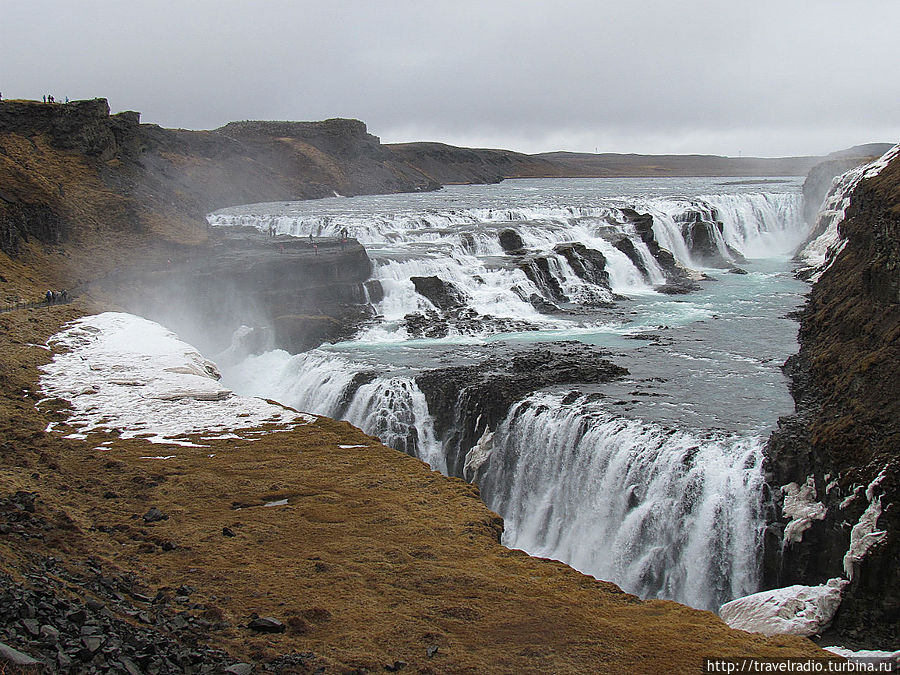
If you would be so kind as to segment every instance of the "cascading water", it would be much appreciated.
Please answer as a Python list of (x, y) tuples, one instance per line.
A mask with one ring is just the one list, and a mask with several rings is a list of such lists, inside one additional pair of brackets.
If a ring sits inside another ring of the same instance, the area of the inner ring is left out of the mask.
[(537, 394), (515, 406), (493, 436), (488, 468), (479, 482), (486, 505), (505, 516), (504, 544), (541, 556), (563, 560), (580, 570), (614, 582), (637, 595), (673, 599), (696, 607), (715, 610), (725, 601), (757, 590), (757, 557), (763, 529), (761, 489), (762, 440), (752, 437), (713, 435), (704, 438), (631, 419), (615, 418), (599, 404), (585, 403), (584, 399), (563, 403), (563, 395)]
[[(342, 418), (446, 472), (449, 432), (435, 433), (437, 425), (415, 380), (418, 373), (517, 353), (524, 343), (570, 339), (612, 348), (633, 376), (589, 396), (539, 392), (514, 405), (495, 430), (461, 414), (457, 423), (471, 427), (462, 437), (480, 439), (469, 454), (469, 472), (476, 475), (488, 504), (506, 518), (505, 544), (559, 559), (641, 595), (671, 598), (707, 609), (756, 589), (762, 502), (761, 435), (791, 405), (778, 364), (796, 349), (795, 327), (782, 317), (801, 301), (802, 285), (792, 278), (786, 259), (804, 237), (797, 180), (779, 191), (761, 192), (756, 186), (723, 188), (711, 179), (627, 181), (512, 181), (496, 186), (453, 187), (431, 195), (382, 196), (241, 207), (210, 215), (212, 225), (249, 225), (295, 236), (340, 236), (344, 228), (366, 246), (385, 295), (375, 306), (381, 319), (352, 341), (293, 356), (277, 350), (223, 366), (224, 381), (238, 392), (274, 398), (301, 410)], [(653, 292), (673, 274), (666, 250), (685, 268), (711, 263), (725, 270), (739, 260), (747, 275), (722, 275), (699, 291), (673, 298)], [(436, 335), (407, 333), (410, 315), (420, 314), (426, 327), (455, 313), (456, 323)], [(445, 291), (453, 307), (421, 292), (422, 279)], [(475, 322), (472, 316), (509, 319), (506, 323)]]

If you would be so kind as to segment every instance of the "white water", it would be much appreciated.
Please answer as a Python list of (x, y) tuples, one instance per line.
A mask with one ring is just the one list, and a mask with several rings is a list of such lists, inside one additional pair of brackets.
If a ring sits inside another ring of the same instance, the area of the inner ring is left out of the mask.
[(587, 404), (582, 400), (564, 406), (561, 395), (537, 394), (515, 406), (494, 435), (489, 470), (480, 485), (487, 505), (505, 516), (504, 544), (541, 556), (564, 560), (577, 569), (610, 580), (639, 595), (675, 599), (695, 607), (715, 610), (725, 601), (757, 590), (757, 557), (762, 535), (762, 440), (756, 437), (718, 434), (703, 437), (629, 419), (616, 418), (602, 404)]
[[(791, 405), (778, 364), (796, 349), (795, 326), (782, 316), (799, 303), (802, 286), (792, 278), (786, 259), (804, 238), (797, 181), (778, 191), (716, 186), (714, 179), (641, 181), (512, 181), (496, 186), (453, 187), (436, 194), (369, 197), (241, 207), (210, 215), (213, 225), (250, 225), (296, 236), (339, 236), (344, 227), (367, 247), (386, 296), (376, 307), (383, 319), (352, 341), (293, 356), (281, 351), (249, 357), (223, 370), (228, 385), (243, 393), (268, 396), (300, 409), (347, 420), (446, 472), (443, 444), (414, 379), (421, 370), (478, 362), (500, 348), (514, 352), (526, 342), (574, 339), (619, 350), (612, 360), (626, 363), (633, 376), (601, 388), (610, 398), (599, 403), (559, 404), (564, 393), (539, 393), (516, 405), (498, 429), (486, 430), (479, 420), (464, 420), (479, 436), (480, 481), (487, 504), (506, 518), (505, 544), (561, 560), (640, 595), (671, 598), (707, 609), (756, 590), (762, 518), (761, 437)], [(722, 258), (776, 258), (781, 261), (740, 262), (751, 274), (740, 276), (707, 270), (719, 278), (694, 294), (671, 298), (652, 291), (664, 279), (662, 270), (621, 210), (625, 207), (652, 214), (655, 238), (684, 266), (697, 267), (686, 237), (686, 223), (698, 217), (722, 223), (714, 241)], [(403, 325), (404, 315), (434, 308), (413, 286), (411, 276), (436, 276), (454, 285), (474, 312), (529, 322), (535, 332), (500, 335), (486, 323), (483, 333), (410, 340)], [(533, 294), (553, 300), (504, 254), (497, 237), (503, 229), (515, 229), (529, 253), (547, 258), (550, 273), (567, 298), (563, 314), (541, 314), (527, 299)], [(584, 281), (553, 248), (574, 240), (605, 255), (611, 290)], [(612, 244), (623, 236), (631, 240), (645, 271)], [(614, 293), (631, 296), (614, 310), (590, 309)], [(672, 344), (622, 339), (656, 332), (672, 337)], [(353, 378), (368, 372), (363, 385)]]
[[(721, 232), (714, 228), (717, 249), (724, 261), (735, 261), (734, 252), (749, 257), (783, 256), (793, 252), (806, 234), (800, 223), (800, 196), (795, 192), (711, 194), (694, 197), (607, 197), (582, 206), (539, 203), (513, 207), (435, 207), (427, 203), (417, 210), (399, 208), (373, 213), (354, 208), (356, 200), (325, 200), (327, 208), (316, 210), (307, 203), (263, 204), (224, 210), (208, 216), (214, 226), (247, 226), (297, 237), (339, 237), (344, 230), (364, 244), (376, 267), (373, 277), (381, 282), (385, 295), (375, 309), (389, 323), (368, 337), (372, 339), (403, 329), (398, 324), (406, 314), (436, 309), (426, 298), (416, 292), (410, 277), (436, 276), (454, 285), (465, 297), (467, 307), (477, 314), (527, 320), (542, 328), (565, 328), (569, 322), (540, 314), (527, 300), (533, 295), (558, 303), (548, 290), (535, 284), (503, 251), (497, 235), (510, 228), (520, 236), (528, 253), (549, 259), (549, 272), (567, 296), (569, 306), (593, 305), (613, 300), (613, 293), (625, 295), (645, 294), (666, 281), (663, 271), (622, 211), (623, 206), (654, 215), (654, 237), (687, 268), (700, 267), (689, 249), (686, 227), (695, 213), (707, 222), (720, 221)], [(564, 257), (552, 251), (556, 245), (575, 241), (604, 254), (611, 290), (585, 281), (575, 274)], [(613, 243), (622, 238), (629, 238), (643, 265), (643, 271)]]
[(292, 356), (281, 349), (259, 355), (248, 356), (239, 363), (224, 369), (231, 384), (248, 395), (272, 398), (296, 409), (317, 411), (321, 415), (346, 420), (380, 439), (386, 445), (419, 457), (436, 469), (446, 472), (446, 461), (433, 430), (433, 423), (423, 395), (411, 378), (396, 376), (373, 376), (373, 380), (358, 387), (352, 396), (345, 396), (355, 374), (372, 371), (362, 364), (354, 363), (346, 358), (318, 350)]
[(834, 178), (831, 187), (818, 211), (814, 230), (821, 233), (814, 239), (806, 243), (796, 256), (807, 265), (808, 279), (814, 282), (827, 270), (846, 243), (840, 234), (839, 229), (850, 203), (850, 194), (863, 179), (876, 176), (895, 157), (900, 153), (900, 144), (893, 147), (877, 160), (869, 164), (862, 165)]

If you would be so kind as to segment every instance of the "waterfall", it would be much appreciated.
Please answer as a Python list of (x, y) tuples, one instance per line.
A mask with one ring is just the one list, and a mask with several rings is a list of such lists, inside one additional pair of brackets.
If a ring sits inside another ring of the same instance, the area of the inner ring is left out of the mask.
[[(805, 235), (800, 196), (793, 188), (780, 193), (732, 193), (629, 197), (587, 195), (579, 205), (562, 206), (555, 202), (572, 196), (534, 197), (526, 184), (514, 184), (494, 196), (487, 207), (450, 188), (444, 194), (374, 197), (238, 207), (209, 215), (211, 225), (243, 225), (293, 236), (338, 237), (344, 227), (365, 246), (384, 295), (373, 295), (380, 320), (353, 341), (294, 356), (275, 350), (222, 369), (227, 384), (242, 393), (273, 398), (298, 409), (349, 421), (393, 447), (418, 456), (440, 471), (458, 467), (479, 484), (486, 503), (506, 519), (504, 543), (535, 555), (553, 557), (641, 596), (669, 598), (712, 611), (725, 601), (756, 591), (763, 524), (762, 440), (756, 436), (667, 428), (661, 422), (624, 417), (598, 397), (540, 392), (514, 403), (496, 428), (485, 428), (485, 419), (440, 420), (441, 438), (415, 377), (424, 370), (480, 362), (485, 353), (500, 361), (506, 353), (504, 340), (482, 340), (491, 333), (538, 331), (535, 339), (578, 334), (594, 340), (593, 328), (621, 320), (642, 326), (641, 308), (660, 319), (649, 324), (667, 338), (669, 307), (698, 312), (690, 296), (670, 300), (653, 289), (689, 273), (677, 266), (728, 269), (751, 258), (787, 258)], [(766, 274), (747, 265), (751, 272), (704, 287), (702, 317), (717, 319), (715, 289), (752, 288)], [(656, 401), (680, 410), (718, 403), (690, 401), (691, 392), (669, 391)], [(649, 358), (693, 359), (691, 355), (649, 353)], [(754, 296), (748, 295), (738, 313), (752, 310)], [(611, 307), (623, 294), (633, 301)], [(695, 339), (711, 335), (706, 324)], [(756, 267), (766, 270), (778, 263), (768, 261)]]
[(250, 356), (239, 362), (221, 367), (223, 376), (230, 384), (248, 395), (274, 399), (297, 410), (348, 421), (380, 439), (384, 444), (428, 462), (434, 469), (446, 472), (446, 460), (433, 430), (433, 422), (423, 395), (411, 378), (398, 376), (383, 376), (362, 364), (351, 362), (345, 358), (318, 350), (292, 356), (281, 349), (262, 354)]
[(640, 596), (673, 599), (695, 607), (715, 610), (725, 601), (757, 591), (759, 555), (764, 524), (762, 513), (762, 439), (754, 437), (698, 436), (634, 420), (613, 417), (599, 405), (586, 403), (584, 397), (566, 406), (562, 395), (541, 393), (516, 404), (493, 435), (489, 459), (480, 469), (478, 481), (486, 504), (505, 518), (504, 544), (538, 556), (559, 559), (581, 571), (615, 583)]
[[(530, 321), (541, 328), (563, 327), (559, 320), (551, 318), (534, 299), (557, 305), (594, 307), (612, 302), (614, 295), (646, 294), (667, 281), (665, 270), (627, 214), (632, 208), (653, 215), (652, 238), (686, 268), (704, 266), (713, 254), (723, 267), (743, 257), (763, 257), (791, 254), (805, 234), (801, 223), (799, 194), (789, 193), (717, 194), (696, 197), (609, 199), (603, 204), (564, 207), (543, 204), (505, 208), (442, 208), (380, 212), (319, 213), (307, 205), (260, 205), (229, 209), (209, 215), (210, 224), (221, 226), (249, 226), (295, 236), (339, 236), (344, 227), (365, 246), (374, 264), (374, 278), (380, 281), (385, 295), (374, 308), (387, 322), (401, 322), (404, 316), (436, 309), (429, 300), (417, 293), (409, 278), (436, 276), (459, 290), (468, 310), (483, 315)], [(556, 248), (574, 241), (603, 256), (608, 283), (582, 277)], [(507, 255), (500, 243), (500, 233), (511, 229), (521, 242), (524, 255)], [(700, 252), (697, 237), (704, 241)]]

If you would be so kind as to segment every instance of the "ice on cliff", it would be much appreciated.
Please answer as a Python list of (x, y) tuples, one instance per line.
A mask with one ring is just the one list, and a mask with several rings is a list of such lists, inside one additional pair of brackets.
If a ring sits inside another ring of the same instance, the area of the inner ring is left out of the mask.
[(55, 353), (53, 361), (43, 366), (40, 386), (45, 399), (58, 398), (68, 401), (72, 407), (66, 425), (77, 428), (79, 437), (97, 431), (116, 431), (124, 438), (141, 437), (151, 442), (188, 445), (187, 436), (244, 430), (243, 438), (251, 437), (260, 432), (248, 430), (273, 422), (287, 428), (311, 422), (314, 417), (256, 398), (237, 396), (220, 385), (217, 367), (191, 346), (160, 325), (132, 314), (108, 312), (79, 319), (68, 324), (48, 341)]
[(815, 586), (795, 585), (761, 592), (739, 598), (725, 604), (719, 610), (720, 617), (732, 628), (769, 635), (782, 634), (809, 636), (821, 633), (830, 623), (840, 603), (843, 589), (850, 582), (836, 577), (823, 585)]

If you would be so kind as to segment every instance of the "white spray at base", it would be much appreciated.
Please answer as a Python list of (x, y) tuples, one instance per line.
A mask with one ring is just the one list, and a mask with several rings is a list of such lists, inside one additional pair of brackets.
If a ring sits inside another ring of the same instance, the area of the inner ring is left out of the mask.
[(478, 479), (486, 504), (505, 517), (504, 544), (540, 556), (561, 560), (581, 571), (614, 583), (639, 596), (673, 599), (696, 607), (714, 610), (728, 600), (757, 590), (759, 554), (764, 523), (762, 515), (762, 440), (756, 437), (701, 437), (639, 421), (614, 417), (600, 405), (577, 402), (564, 406), (561, 394), (537, 394), (516, 405), (493, 435), (489, 460)]

